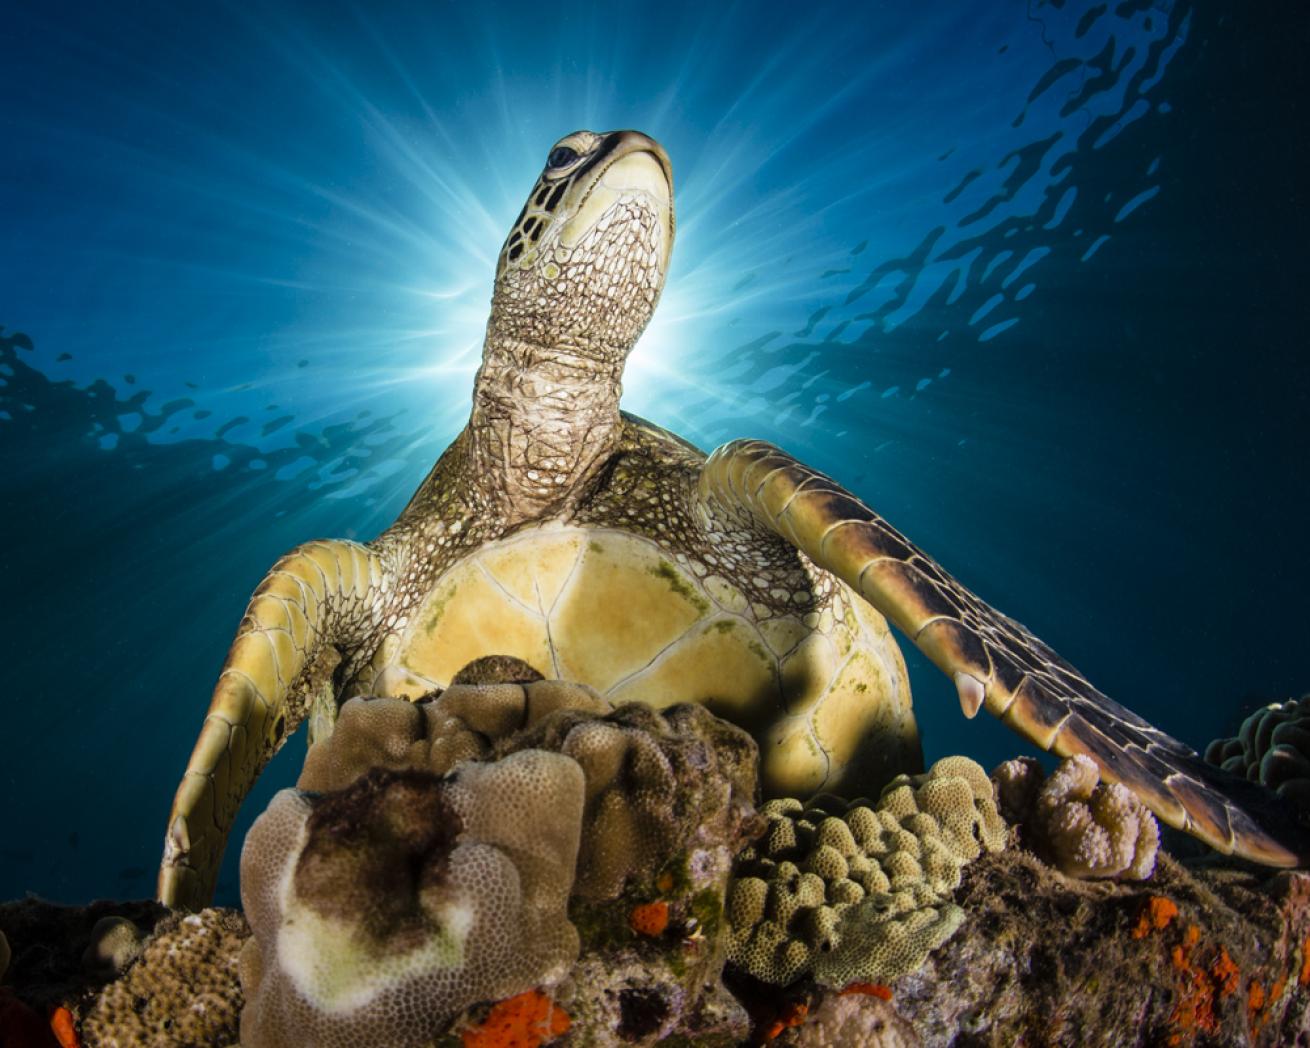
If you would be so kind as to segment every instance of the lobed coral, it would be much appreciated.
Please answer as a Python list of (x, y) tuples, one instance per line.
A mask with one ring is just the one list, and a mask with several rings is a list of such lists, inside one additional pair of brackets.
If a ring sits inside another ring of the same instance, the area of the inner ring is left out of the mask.
[(1005, 820), (1012, 824), (1022, 824), (1030, 820), (1036, 803), (1037, 796), (1046, 777), (1046, 773), (1039, 761), (1030, 757), (1018, 757), (1004, 762), (996, 767), (991, 773), (998, 809)]
[(242, 1044), (249, 1048), (299, 1044), (401, 1047), (424, 1044), (455, 1014), (476, 1001), (502, 998), (560, 977), (578, 956), (579, 938), (566, 913), (580, 833), (584, 780), (576, 762), (559, 754), (528, 750), (492, 763), (464, 763), (446, 779), (422, 770), (374, 768), (342, 790), (324, 794), (283, 790), (251, 829), (241, 856), (242, 902), (255, 935), (242, 952), (240, 976), (248, 1001), (241, 1020)]
[(310, 747), (297, 787), (303, 790), (327, 791), (345, 788), (372, 768), (419, 769), (443, 776), (461, 761), (490, 759), (493, 744), (532, 726), (559, 709), (583, 710), (593, 714), (607, 714), (613, 707), (589, 687), (555, 681), (526, 683), (454, 684), (435, 698), (414, 702), (396, 698), (354, 698), (342, 705), (333, 730)]
[[(700, 853), (699, 864), (709, 863), (725, 874), (746, 822), (752, 817), (756, 786), (756, 745), (746, 732), (721, 720), (697, 703), (657, 710), (634, 702), (602, 716), (584, 709), (563, 709), (499, 747), (534, 746), (566, 754), (581, 765), (587, 781), (583, 842), (573, 894), (590, 902), (616, 898), (628, 883), (652, 884), (658, 872), (677, 857)], [(716, 878), (706, 870), (702, 887)]]
[(87, 1048), (116, 1048), (123, 1045), (167, 1045), (171, 1048), (221, 1048), (236, 1045), (241, 996), (237, 981), (237, 956), (249, 930), (239, 913), (217, 909), (207, 909), (197, 914), (171, 916), (162, 920), (141, 951), (140, 959), (120, 978), (106, 987), (82, 1022), (82, 1036)]
[(958, 928), (964, 913), (949, 900), (965, 864), (983, 852), (1003, 849), (1007, 828), (996, 809), (991, 782), (982, 768), (965, 757), (941, 759), (923, 776), (900, 776), (885, 788), (875, 809), (858, 800), (848, 805), (833, 798), (814, 798), (809, 808), (793, 798), (769, 802), (761, 809), (770, 822), (760, 842), (742, 853), (728, 903), (731, 961), (765, 982), (784, 986), (808, 972), (823, 985), (843, 986), (853, 982), (884, 982), (914, 969)]
[(1236, 737), (1211, 741), (1205, 752), (1206, 760), (1276, 791), (1304, 809), (1310, 810), (1310, 694), (1300, 698), (1269, 705), (1255, 712), (1243, 722)]
[(586, 780), (584, 823), (574, 894), (594, 902), (616, 897), (630, 880), (650, 881), (672, 857), (687, 850), (696, 837), (733, 839), (750, 813), (757, 788), (755, 744), (748, 734), (709, 713), (698, 703), (657, 710), (636, 702), (616, 709), (587, 686), (555, 681), (536, 682), (453, 685), (434, 699), (413, 703), (400, 699), (352, 699), (343, 706), (333, 734), (311, 748), (297, 786), (303, 790), (326, 791), (344, 788), (371, 768), (418, 768), (441, 775), (462, 761), (490, 760), (529, 748), (562, 753), (580, 764)]
[(1065, 759), (1048, 778), (1032, 758), (1019, 758), (1001, 764), (993, 773), (1003, 811), (1029, 829), (1035, 849), (1067, 876), (1087, 879), (1110, 878), (1142, 881), (1152, 876), (1159, 847), (1159, 827), (1152, 813), (1123, 784), (1100, 784), (1098, 767), (1089, 757), (1078, 755)]

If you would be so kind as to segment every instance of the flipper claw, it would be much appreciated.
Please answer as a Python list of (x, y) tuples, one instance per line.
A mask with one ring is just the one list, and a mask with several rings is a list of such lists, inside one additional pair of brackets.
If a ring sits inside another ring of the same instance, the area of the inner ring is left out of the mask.
[(971, 675), (958, 670), (954, 675), (954, 681), (959, 697), (962, 709), (966, 718), (972, 719), (976, 716), (984, 701), (984, 684)]

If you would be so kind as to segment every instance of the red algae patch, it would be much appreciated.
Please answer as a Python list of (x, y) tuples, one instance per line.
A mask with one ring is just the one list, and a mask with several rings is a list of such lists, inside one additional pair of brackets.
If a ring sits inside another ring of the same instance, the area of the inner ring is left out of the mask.
[(891, 988), (881, 984), (865, 982), (856, 982), (848, 985), (840, 991), (840, 995), (859, 994), (873, 996), (889, 1002), (893, 995)]
[(72, 1013), (67, 1007), (59, 1006), (52, 1011), (50, 1018), (50, 1027), (61, 1048), (81, 1048), (81, 1042), (77, 1033)]
[(495, 1004), (486, 1019), (479, 1025), (463, 1033), (463, 1048), (536, 1048), (568, 1032), (571, 1022), (567, 1013), (554, 1005), (547, 996), (536, 990), (531, 990)]
[(780, 1016), (767, 1027), (763, 1036), (765, 1041), (773, 1040), (783, 1033), (787, 1029), (801, 1025), (809, 1014), (809, 1006), (807, 1002), (799, 1001), (793, 1004)]
[(1240, 975), (1239, 969), (1230, 957), (1226, 947), (1220, 946), (1220, 956), (1211, 964), (1210, 973), (1212, 978), (1217, 986), (1221, 997), (1225, 997), (1237, 991)]
[(657, 937), (663, 934), (668, 925), (669, 917), (669, 908), (667, 902), (659, 900), (634, 906), (629, 915), (629, 924), (634, 932), (649, 937)]
[(1163, 896), (1151, 896), (1142, 911), (1137, 924), (1132, 933), (1132, 938), (1139, 939), (1146, 937), (1152, 930), (1159, 931), (1167, 927), (1178, 914), (1178, 908), (1172, 900)]

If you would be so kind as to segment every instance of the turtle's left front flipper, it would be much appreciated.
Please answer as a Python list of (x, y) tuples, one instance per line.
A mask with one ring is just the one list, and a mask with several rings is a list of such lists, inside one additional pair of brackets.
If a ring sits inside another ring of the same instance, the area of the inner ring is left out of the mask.
[(1310, 865), (1310, 832), (1284, 802), (1269, 791), (1205, 763), (1196, 753), (1096, 690), (1085, 677), (1021, 625), (980, 600), (863, 503), (826, 476), (807, 467), (769, 443), (746, 440), (726, 444), (711, 455), (700, 475), (698, 499), (706, 512), (738, 527), (752, 523), (788, 540), (821, 567), (841, 578), (902, 630), (955, 682), (967, 717), (983, 707), (1041, 747), (1062, 756), (1084, 753), (1096, 761), (1105, 780), (1124, 783), (1165, 822), (1191, 833), (1218, 850), (1272, 866)]
[(261, 771), (306, 715), (307, 689), (319, 683), (311, 679), (318, 672), (329, 674), (341, 652), (357, 650), (377, 627), (384, 596), (394, 574), (383, 555), (367, 545), (337, 540), (306, 542), (280, 559), (257, 588), (248, 605), (213, 692), (207, 714), (170, 811), (157, 888), (159, 901), (170, 906), (198, 909), (210, 904), (227, 838), (238, 808)]

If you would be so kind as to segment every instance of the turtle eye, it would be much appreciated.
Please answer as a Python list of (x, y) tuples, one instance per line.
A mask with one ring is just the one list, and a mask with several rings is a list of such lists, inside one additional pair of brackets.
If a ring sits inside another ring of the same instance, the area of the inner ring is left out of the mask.
[(564, 167), (575, 161), (578, 157), (578, 153), (572, 148), (565, 146), (556, 146), (550, 153), (547, 159), (547, 167), (556, 169)]

